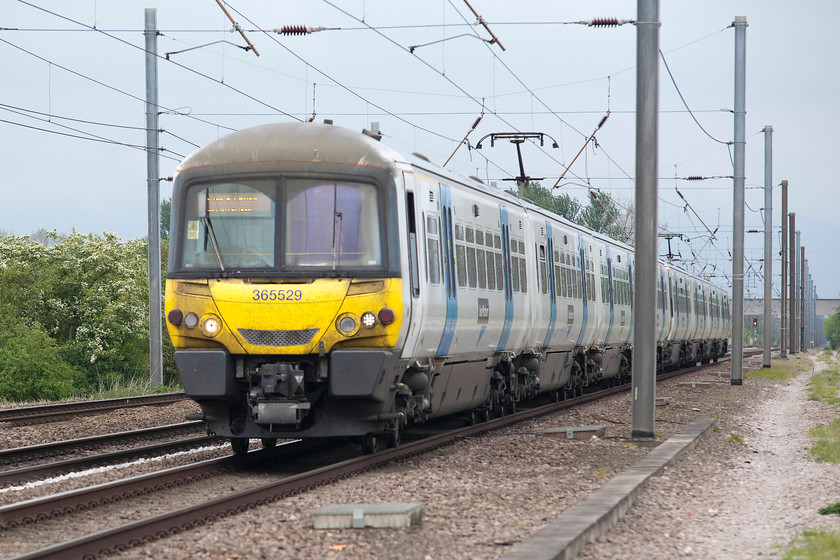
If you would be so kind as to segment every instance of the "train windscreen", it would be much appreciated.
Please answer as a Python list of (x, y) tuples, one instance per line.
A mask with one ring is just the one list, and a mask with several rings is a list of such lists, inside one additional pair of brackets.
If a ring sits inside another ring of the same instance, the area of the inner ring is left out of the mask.
[(186, 193), (180, 256), (180, 268), (226, 271), (248, 269), (307, 272), (346, 270), (382, 266), (382, 246), (380, 228), (379, 193), (373, 184), (300, 179), (283, 181), (265, 180), (230, 181), (192, 186)]

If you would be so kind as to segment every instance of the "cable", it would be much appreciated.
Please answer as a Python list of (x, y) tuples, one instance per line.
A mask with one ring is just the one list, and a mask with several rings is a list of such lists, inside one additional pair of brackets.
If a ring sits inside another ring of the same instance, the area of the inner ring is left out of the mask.
[[(301, 120), (286, 112), (243, 91), (225, 82), (212, 77), (173, 60), (168, 60), (156, 53), (157, 58), (175, 65), (187, 71), (219, 84), (257, 103), (289, 117), (295, 120)], [(68, 17), (35, 5), (25, 0), (17, 0), (19, 2), (59, 18), (89, 29), (99, 32), (106, 36), (140, 51), (147, 53), (146, 49), (116, 36)]]
[(678, 86), (665, 58), (664, 54), (660, 48), (659, 52), (669, 76), (680, 98), (694, 121), (697, 125), (709, 138), (718, 143), (731, 146), (732, 142), (727, 142), (721, 141), (712, 136), (699, 122), (689, 107), (685, 99)]
[[(97, 138), (98, 137), (76, 135), (42, 128), (6, 120), (0, 119), (1, 122), (30, 129), (68, 137), (121, 146), (129, 147), (145, 151), (149, 151), (149, 147), (140, 145), (125, 143), (113, 140)], [(164, 154), (160, 156), (176, 161), (181, 161)]]
[[(50, 65), (54, 66), (74, 75), (121, 94), (146, 104), (146, 100), (138, 96), (105, 83), (45, 58), (10, 42), (4, 39), (0, 38), (0, 42), (4, 43)], [(165, 111), (183, 116), (186, 116), (200, 122), (232, 131), (237, 131), (235, 129), (183, 113), (178, 112), (174, 110), (158, 104), (156, 107)]]

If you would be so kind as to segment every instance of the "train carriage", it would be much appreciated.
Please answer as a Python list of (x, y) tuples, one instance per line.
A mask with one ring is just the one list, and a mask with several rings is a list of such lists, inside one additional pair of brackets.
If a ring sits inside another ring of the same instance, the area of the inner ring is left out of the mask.
[[(237, 452), (246, 450), (248, 438), (261, 438), (268, 446), (278, 438), (356, 436), (370, 452), (382, 442), (397, 446), (404, 427), (439, 416), (462, 412), (471, 420), (511, 412), (518, 402), (542, 392), (559, 399), (594, 384), (629, 380), (633, 322), (633, 248), (592, 232), (474, 178), (457, 177), (416, 154), (406, 159), (371, 136), (324, 124), (290, 123), (257, 126), (222, 138), (188, 156), (179, 167), (174, 187), (169, 267), (166, 288), (167, 325), (176, 350), (175, 360), (187, 394), (199, 403), (209, 432), (231, 439)], [(697, 359), (715, 359), (727, 350), (728, 304), (721, 289), (661, 263), (657, 313), (662, 368)]]

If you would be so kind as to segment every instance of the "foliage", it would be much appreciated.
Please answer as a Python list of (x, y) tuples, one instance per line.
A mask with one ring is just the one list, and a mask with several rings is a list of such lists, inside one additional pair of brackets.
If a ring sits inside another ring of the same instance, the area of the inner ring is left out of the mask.
[(832, 350), (837, 350), (840, 345), (840, 310), (836, 313), (826, 318), (824, 325), (824, 332), (827, 340), (830, 345)]
[(625, 211), (619, 210), (613, 199), (606, 193), (590, 190), (590, 199), (589, 204), (585, 206), (580, 202), (566, 193), (556, 195), (536, 182), (531, 182), (525, 187), (524, 196), (538, 206), (561, 216), (573, 222), (609, 236), (622, 242), (633, 244), (633, 210), (631, 204)]
[[(41, 375), (57, 380), (56, 398), (67, 391), (63, 382), (69, 376), (76, 392), (86, 392), (111, 385), (120, 378), (148, 371), (148, 243), (141, 239), (123, 242), (114, 233), (101, 236), (78, 234), (60, 235), (47, 231), (43, 243), (26, 236), (8, 236), (0, 238), (0, 309), (9, 310), (4, 325), (16, 325), (19, 344), (3, 365), (17, 377), (29, 380), (35, 363), (44, 370)], [(19, 398), (20, 391), (3, 385), (0, 397)]]
[(797, 547), (790, 550), (785, 556), (785, 560), (822, 560), (837, 559), (837, 550), (840, 550), (840, 533), (829, 532), (822, 530), (815, 531), (805, 531), (803, 534), (804, 543), (802, 547)]
[(0, 395), (3, 400), (14, 401), (52, 399), (62, 399), (70, 397), (73, 392), (73, 381), (80, 374), (77, 370), (62, 360), (58, 346), (38, 324), (28, 324), (16, 314), (12, 306), (2, 305), (0, 309), (0, 319), (4, 327), (0, 330)]
[(840, 502), (838, 502), (819, 509), (818, 513), (822, 515), (826, 515), (833, 514), (840, 515)]
[(160, 207), (160, 230), (161, 240), (168, 240), (170, 231), (171, 211), (171, 199), (166, 199), (161, 202)]
[(579, 223), (580, 216), (583, 209), (582, 205), (577, 199), (573, 198), (567, 193), (563, 193), (556, 195), (536, 182), (531, 182), (526, 186), (524, 194), (526, 198), (538, 206), (563, 217), (572, 222)]

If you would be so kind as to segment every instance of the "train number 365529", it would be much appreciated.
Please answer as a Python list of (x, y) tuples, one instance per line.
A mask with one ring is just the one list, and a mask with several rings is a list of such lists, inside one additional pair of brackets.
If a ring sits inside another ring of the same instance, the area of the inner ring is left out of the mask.
[(252, 301), (300, 301), (302, 298), (302, 290), (262, 289), (254, 289), (252, 295)]

